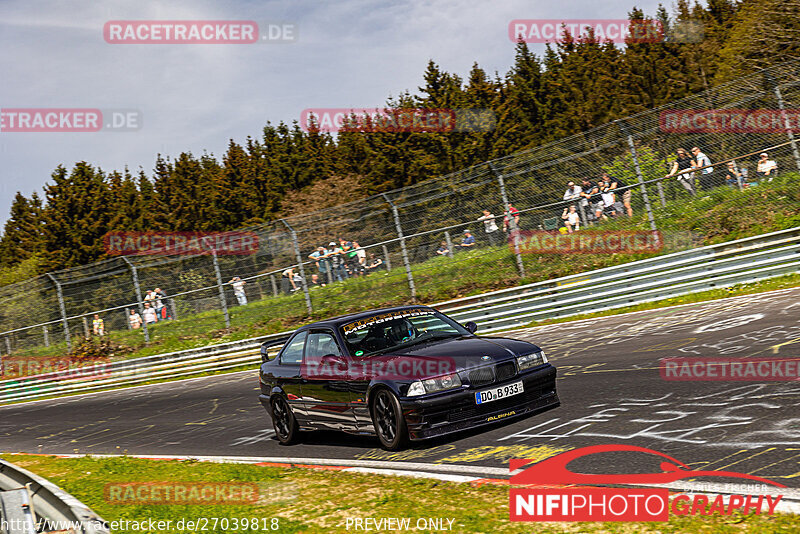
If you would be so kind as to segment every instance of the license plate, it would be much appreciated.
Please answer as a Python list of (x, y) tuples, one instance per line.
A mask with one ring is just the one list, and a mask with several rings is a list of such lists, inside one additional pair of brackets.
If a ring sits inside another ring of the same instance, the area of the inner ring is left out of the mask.
[(498, 400), (515, 395), (520, 394), (524, 392), (523, 385), (523, 381), (518, 382), (475, 393), (476, 404), (482, 404)]

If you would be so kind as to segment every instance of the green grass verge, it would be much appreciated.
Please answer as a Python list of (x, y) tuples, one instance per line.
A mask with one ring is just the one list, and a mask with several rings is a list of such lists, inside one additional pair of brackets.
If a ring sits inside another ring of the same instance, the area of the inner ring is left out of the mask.
[[(141, 331), (112, 331), (109, 336), (113, 342), (125, 348), (125, 353), (114, 358), (134, 358), (249, 338), (289, 330), (313, 320), (366, 309), (410, 303), (405, 270), (398, 265), (390, 272), (378, 273), (310, 290), (314, 313), (309, 317), (302, 293), (267, 298), (230, 309), (231, 328), (225, 328), (221, 311), (210, 311), (151, 326), (151, 343), (145, 344)], [(668, 202), (665, 207), (655, 206), (654, 210), (659, 229), (665, 232), (691, 232), (697, 239), (696, 246), (713, 244), (800, 226), (800, 175), (790, 174), (745, 191), (739, 191), (724, 187), (690, 200), (683, 199)], [(420, 303), (431, 303), (584, 272), (656, 256), (656, 254), (581, 254), (577, 255), (523, 254), (526, 277), (519, 277), (514, 257), (506, 247), (488, 247), (456, 254), (454, 258), (437, 257), (412, 265)], [(643, 209), (638, 209), (632, 219), (622, 218), (604, 223), (602, 229), (646, 230), (650, 227)], [(65, 355), (66, 347), (63, 342), (46, 348), (36, 347), (15, 352), (14, 357)], [(528, 219), (534, 220), (537, 215), (531, 214)]]
[[(3, 458), (49, 479), (79, 499), (108, 521), (172, 521), (172, 528), (153, 530), (145, 528), (118, 528), (115, 533), (144, 533), (197, 532), (201, 530), (176, 530), (175, 523), (180, 519), (197, 521), (202, 518), (252, 518), (265, 519), (268, 532), (295, 533), (317, 533), (346, 532), (346, 518), (411, 518), (412, 526), (420, 518), (436, 518), (453, 519), (451, 533), (531, 532), (634, 533), (649, 532), (660, 533), (709, 532), (719, 533), (766, 532), (798, 532), (798, 517), (789, 515), (675, 516), (665, 523), (511, 523), (508, 518), (508, 487), (497, 485), (474, 486), (433, 480), (306, 469), (230, 464), (218, 464), (189, 461), (152, 461), (129, 458), (102, 459), (89, 457), (67, 459), (43, 456), (3, 455)], [(111, 504), (106, 500), (104, 490), (107, 484), (127, 482), (245, 482), (259, 484), (260, 494), (274, 495), (262, 503), (248, 505), (155, 505)], [(201, 532), (235, 532), (230, 523), (227, 529), (210, 528)], [(269, 530), (273, 518), (277, 519), (278, 530)]]

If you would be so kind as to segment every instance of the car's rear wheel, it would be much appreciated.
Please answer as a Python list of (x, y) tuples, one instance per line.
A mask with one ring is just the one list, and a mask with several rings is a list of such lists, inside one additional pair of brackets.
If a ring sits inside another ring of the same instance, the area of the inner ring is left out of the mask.
[(372, 417), (375, 430), (378, 437), (383, 447), (388, 450), (397, 450), (403, 447), (407, 443), (408, 437), (408, 432), (406, 424), (399, 401), (395, 395), (390, 391), (385, 389), (381, 389), (376, 394), (373, 400), (372, 407)]
[(297, 441), (299, 433), (299, 426), (295, 417), (287, 401), (281, 396), (276, 396), (272, 403), (272, 414), (273, 424), (276, 436), (280, 443), (284, 445), (290, 445)]

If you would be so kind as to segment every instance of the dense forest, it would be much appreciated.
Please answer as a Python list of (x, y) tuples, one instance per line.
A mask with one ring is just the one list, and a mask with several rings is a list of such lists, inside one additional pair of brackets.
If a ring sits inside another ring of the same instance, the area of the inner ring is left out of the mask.
[(157, 155), (152, 173), (106, 172), (86, 162), (56, 168), (42, 194), (16, 195), (0, 241), (0, 285), (51, 270), (97, 261), (104, 257), (102, 235), (114, 230), (211, 231), (235, 229), (409, 185), (563, 137), (708, 89), (757, 69), (797, 57), (800, 46), (800, 0), (708, 0), (707, 6), (680, 0), (670, 11), (662, 7), (652, 16), (634, 8), (629, 14), (630, 20), (656, 19), (667, 29), (685, 21), (701, 24), (705, 37), (697, 42), (627, 43), (625, 47), (587, 37), (547, 46), (542, 58), (530, 52), (526, 43), (509, 44), (509, 54), (515, 54), (513, 66), (505, 75), (488, 73), (475, 63), (465, 78), (443, 70), (431, 60), (424, 71), (424, 86), (387, 100), (386, 107), (449, 108), (489, 108), (497, 117), (496, 128), (489, 132), (413, 133), (367, 133), (352, 129), (333, 134), (302, 130), (298, 124), (267, 124), (260, 136), (231, 142), (221, 158), (183, 153), (172, 157)]

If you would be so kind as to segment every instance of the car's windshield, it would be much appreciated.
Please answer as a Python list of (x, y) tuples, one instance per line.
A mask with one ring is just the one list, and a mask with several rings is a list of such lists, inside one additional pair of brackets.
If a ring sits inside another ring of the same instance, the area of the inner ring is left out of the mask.
[(378, 314), (346, 324), (341, 327), (350, 354), (356, 356), (366, 356), (416, 344), (431, 340), (470, 335), (470, 332), (456, 322), (433, 310), (420, 308)]

